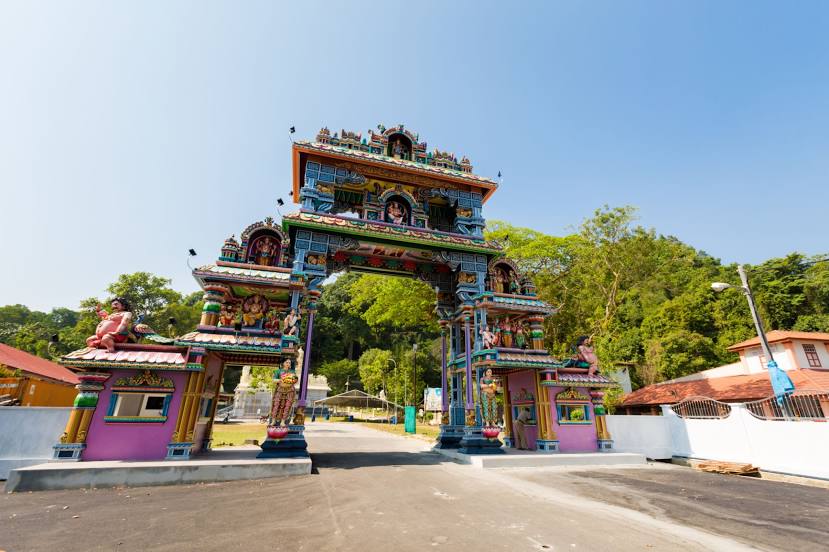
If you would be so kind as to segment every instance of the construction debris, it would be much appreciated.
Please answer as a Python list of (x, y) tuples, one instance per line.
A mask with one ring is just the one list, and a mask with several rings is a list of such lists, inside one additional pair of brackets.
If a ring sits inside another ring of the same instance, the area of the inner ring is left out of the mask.
[(693, 468), (703, 471), (725, 474), (742, 475), (759, 475), (759, 469), (751, 464), (744, 464), (731, 462), (715, 461), (701, 461), (694, 464)]

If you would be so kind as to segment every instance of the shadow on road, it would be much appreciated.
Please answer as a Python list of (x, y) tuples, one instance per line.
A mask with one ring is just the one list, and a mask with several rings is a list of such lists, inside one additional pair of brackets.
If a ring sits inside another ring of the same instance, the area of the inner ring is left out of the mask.
[(352, 469), (368, 467), (388, 466), (437, 465), (447, 460), (438, 454), (429, 452), (391, 452), (379, 451), (377, 452), (343, 452), (315, 453), (311, 455), (314, 469)]

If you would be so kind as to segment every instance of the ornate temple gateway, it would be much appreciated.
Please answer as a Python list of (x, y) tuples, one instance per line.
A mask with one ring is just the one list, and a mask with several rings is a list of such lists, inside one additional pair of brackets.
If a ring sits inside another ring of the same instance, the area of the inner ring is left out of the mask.
[[(550, 452), (608, 450), (613, 446), (604, 421), (603, 389), (616, 384), (598, 373), (596, 358), (588, 338), (581, 339), (574, 357), (560, 362), (544, 349), (543, 319), (555, 310), (537, 297), (534, 285), (503, 253), (499, 244), (485, 240), (482, 206), (497, 189), (496, 181), (473, 174), (471, 161), (437, 150), (430, 152), (418, 136), (400, 125), (362, 134), (321, 130), (314, 142), (300, 141), (293, 143), (293, 196), (301, 210), (284, 216), (280, 226), (269, 218), (226, 240), (216, 263), (196, 268), (192, 273), (204, 290), (204, 308), (198, 328), (178, 338), (165, 338), (133, 320), (126, 298), (115, 298), (109, 312), (99, 309), (101, 323), (85, 348), (63, 357), (62, 364), (79, 371), (80, 391), (67, 427), (55, 449), (56, 459), (179, 459), (209, 449), (220, 383), (226, 364), (273, 365), (276, 389), (260, 457), (307, 456), (304, 428), (315, 311), (323, 279), (344, 269), (418, 278), (434, 288), (442, 338), (443, 416), (438, 446), (473, 454), (502, 454), (501, 430), (507, 446)], [(503, 428), (496, 398), (503, 391)]]

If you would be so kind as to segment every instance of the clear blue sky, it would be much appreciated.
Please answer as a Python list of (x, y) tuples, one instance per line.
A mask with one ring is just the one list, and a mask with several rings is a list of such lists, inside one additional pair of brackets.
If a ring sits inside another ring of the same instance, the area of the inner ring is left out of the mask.
[(470, 2), (37, 2), (20, 0), (0, 4), (0, 252), (0, 304), (23, 303), (35, 308), (76, 307), (80, 299), (99, 294), (120, 273), (144, 270), (168, 277), (181, 292), (197, 289), (186, 266), (187, 248), (197, 249), (200, 263), (214, 260), (225, 237), (274, 212), (276, 197), (288, 198), (291, 174), (287, 127), (297, 126), (297, 138), (313, 138), (321, 126), (359, 131), (403, 122), (434, 147), (470, 157), (479, 175), (504, 174), (502, 189), (485, 205), (485, 216), (555, 234), (565, 234), (602, 204), (638, 206), (640, 222), (728, 261), (756, 262), (793, 251), (827, 253), (829, 194), (829, 5), (825, 2), (700, 1)]

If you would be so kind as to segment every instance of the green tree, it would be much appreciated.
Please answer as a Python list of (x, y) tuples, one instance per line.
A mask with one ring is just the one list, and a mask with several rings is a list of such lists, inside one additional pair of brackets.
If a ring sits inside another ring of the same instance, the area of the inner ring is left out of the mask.
[(325, 376), (331, 389), (331, 394), (334, 395), (345, 392), (347, 382), (350, 388), (359, 388), (359, 366), (357, 361), (346, 359), (339, 359), (341, 360), (325, 362), (317, 368), (316, 373)]

